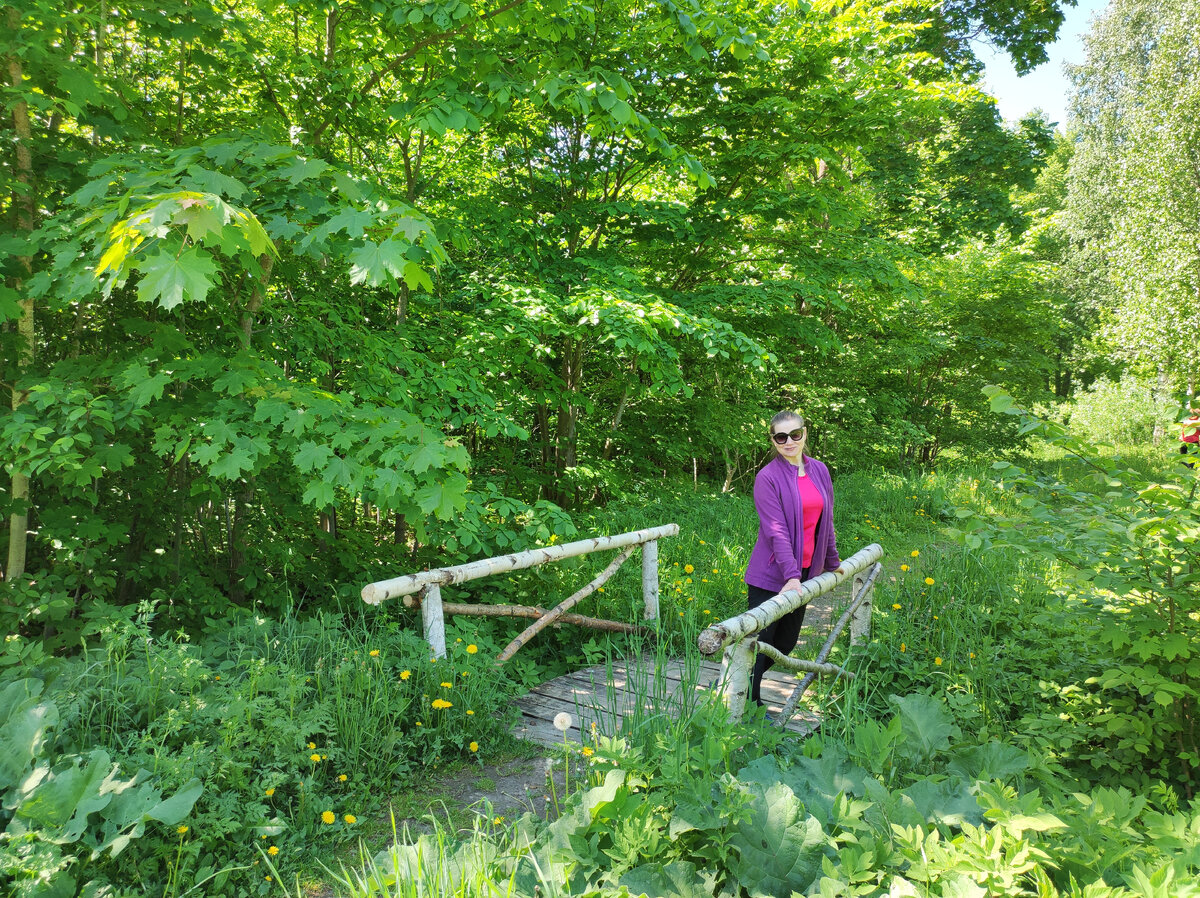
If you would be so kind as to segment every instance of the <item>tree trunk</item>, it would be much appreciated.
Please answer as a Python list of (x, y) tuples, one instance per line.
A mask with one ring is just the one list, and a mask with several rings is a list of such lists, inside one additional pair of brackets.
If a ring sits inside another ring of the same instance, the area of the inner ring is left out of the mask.
[[(14, 55), (7, 59), (8, 81), (19, 98), (11, 107), (15, 138), (15, 166), (18, 189), (14, 201), (17, 233), (32, 233), (35, 214), (34, 179), (32, 161), (32, 136), (28, 105), (23, 96), (23, 72), (20, 58)], [(17, 324), (19, 339), (17, 383), (12, 387), (11, 406), (15, 412), (24, 402), (27, 394), (19, 385), (20, 377), (34, 362), (36, 355), (33, 299), (26, 294), (25, 282), (32, 274), (32, 256), (26, 255), (16, 259), (22, 275), (14, 280), (14, 286), (20, 298), (21, 314)], [(28, 535), (28, 505), (30, 494), (30, 479), (24, 472), (14, 471), (12, 476), (11, 497), (14, 509), (10, 519), (9, 547), (5, 578), (10, 584), (25, 573)], [(21, 26), (21, 16), (17, 9), (9, 6), (5, 11), (6, 26), (12, 35), (18, 34)]]

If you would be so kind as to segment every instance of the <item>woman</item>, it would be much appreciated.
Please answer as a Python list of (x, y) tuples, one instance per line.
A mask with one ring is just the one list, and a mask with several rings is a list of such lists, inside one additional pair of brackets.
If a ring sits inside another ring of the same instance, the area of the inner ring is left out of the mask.
[[(760, 522), (758, 537), (744, 577), (748, 587), (748, 603), (750, 609), (781, 593), (798, 589), (803, 581), (840, 567), (833, 522), (833, 493), (830, 475), (825, 464), (804, 454), (807, 433), (803, 418), (797, 412), (783, 411), (772, 418), (769, 431), (776, 456), (757, 473), (753, 495)], [(796, 645), (806, 609), (802, 606), (764, 628), (758, 635), (759, 642), (768, 643), (787, 656)], [(751, 700), (761, 705), (761, 679), (773, 662), (760, 652), (753, 669)]]

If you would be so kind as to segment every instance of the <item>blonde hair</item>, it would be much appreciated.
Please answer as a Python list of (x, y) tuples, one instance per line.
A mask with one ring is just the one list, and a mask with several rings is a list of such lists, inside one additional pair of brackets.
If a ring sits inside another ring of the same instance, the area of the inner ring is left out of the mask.
[(785, 410), (777, 413), (770, 419), (769, 430), (770, 434), (774, 435), (776, 426), (781, 423), (788, 420), (799, 420), (801, 428), (807, 427), (803, 417), (800, 413), (789, 410)]

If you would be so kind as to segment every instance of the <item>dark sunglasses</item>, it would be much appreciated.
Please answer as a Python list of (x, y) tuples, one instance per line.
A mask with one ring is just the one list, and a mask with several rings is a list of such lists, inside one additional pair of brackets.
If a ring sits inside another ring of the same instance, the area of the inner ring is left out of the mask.
[(805, 435), (805, 428), (800, 428), (787, 433), (773, 433), (772, 438), (777, 445), (784, 445), (790, 439), (795, 442), (799, 443)]

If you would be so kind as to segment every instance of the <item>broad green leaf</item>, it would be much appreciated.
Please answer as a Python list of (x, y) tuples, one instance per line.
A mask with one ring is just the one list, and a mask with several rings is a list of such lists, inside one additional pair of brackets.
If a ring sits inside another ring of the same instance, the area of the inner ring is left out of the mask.
[(751, 898), (770, 898), (805, 891), (819, 875), (829, 841), (819, 822), (805, 811), (804, 806), (789, 787), (782, 783), (776, 783), (765, 789), (760, 785), (746, 787), (752, 799), (746, 818), (739, 819), (732, 825), (729, 843), (736, 851), (729, 863), (730, 873)]
[(0, 691), (0, 794), (24, 779), (58, 719), (57, 706), (51, 702), (38, 700), (44, 684), (38, 679), (21, 679), (6, 684)]
[(217, 269), (210, 256), (193, 247), (184, 250), (177, 255), (160, 250), (137, 264), (136, 268), (141, 271), (142, 277), (138, 285), (138, 299), (147, 302), (155, 302), (169, 311), (185, 301), (203, 301), (212, 285), (212, 279)]
[(376, 287), (394, 281), (402, 276), (408, 263), (404, 259), (405, 246), (397, 241), (388, 239), (379, 244), (369, 241), (351, 254), (351, 283)]

